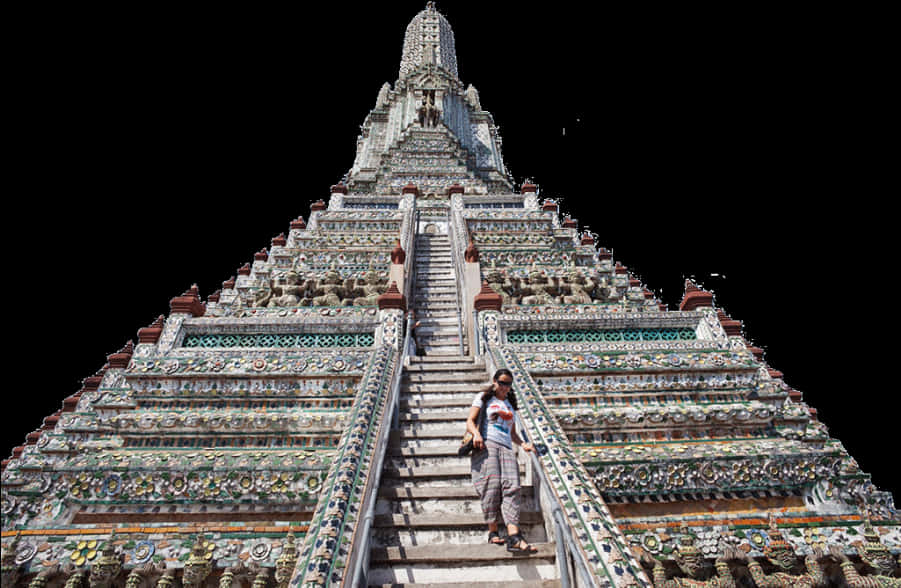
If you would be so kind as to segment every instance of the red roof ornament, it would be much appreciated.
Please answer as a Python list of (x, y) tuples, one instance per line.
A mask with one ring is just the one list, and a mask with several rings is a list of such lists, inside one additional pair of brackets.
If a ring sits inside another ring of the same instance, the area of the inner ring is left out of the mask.
[(464, 194), (464, 187), (456, 183), (451, 186), (450, 186), (448, 190), (448, 194), (452, 196), (452, 195), (456, 193), (460, 194)]
[(238, 275), (241, 276), (246, 276), (250, 275), (251, 271), (251, 267), (249, 263), (245, 263), (242, 267), (237, 270)]
[(588, 245), (593, 246), (595, 243), (593, 236), (589, 233), (585, 232), (581, 238), (581, 245)]
[(378, 306), (380, 310), (393, 309), (399, 309), (405, 312), (406, 310), (406, 300), (402, 293), (398, 290), (396, 281), (392, 281), (389, 286), (388, 290), (377, 298)]
[(277, 246), (284, 247), (287, 241), (286, 237), (284, 233), (280, 233), (279, 235), (273, 238), (271, 242), (272, 246)]
[(200, 301), (199, 290), (195, 283), (190, 289), (180, 296), (173, 298), (170, 302), (170, 312), (175, 313), (188, 314), (197, 317), (201, 317), (205, 312), (205, 305)]
[(339, 183), (330, 187), (330, 194), (340, 193), (345, 195), (349, 192), (347, 186), (340, 182)]
[(255, 252), (254, 259), (256, 261), (267, 261), (269, 255), (267, 250), (266, 249), (262, 249), (262, 250), (256, 253)]
[(147, 327), (142, 328), (138, 330), (138, 340), (139, 344), (157, 344), (163, 329), (165, 318), (162, 314), (151, 324)]
[(685, 293), (679, 307), (679, 311), (691, 311), (701, 307), (713, 307), (713, 296), (711, 293), (701, 289), (690, 280), (686, 280), (685, 285)]
[(406, 259), (406, 255), (402, 247), (399, 239), (398, 239), (395, 247), (391, 252), (390, 256), (392, 264), (399, 265), (403, 265)]
[(546, 199), (542, 205), (542, 211), (557, 212), (557, 203), (553, 201)]
[(503, 300), (501, 296), (488, 285), (487, 281), (483, 280), (482, 286), (480, 292), (474, 297), (474, 307), (477, 311), (490, 310), (501, 311)]
[(413, 183), (408, 183), (402, 190), (402, 194), (414, 194), (417, 198), (421, 195), (420, 191)]
[(326, 204), (321, 198), (315, 202), (311, 204), (311, 212), (322, 211), (328, 209)]
[(107, 359), (111, 369), (122, 369), (126, 368), (131, 360), (134, 350), (133, 342), (129, 340), (124, 347), (117, 352), (108, 356)]
[(562, 225), (565, 228), (578, 228), (578, 223), (577, 219), (574, 219), (568, 216), (567, 216)]
[(469, 244), (464, 253), (464, 261), (470, 263), (475, 263), (479, 262), (480, 254), (478, 249), (473, 242), (472, 238), (470, 238)]
[(302, 216), (300, 216), (289, 224), (291, 230), (302, 229), (306, 229), (306, 224)]
[(531, 183), (524, 183), (521, 187), (521, 194), (533, 193), (537, 193), (537, 186)]

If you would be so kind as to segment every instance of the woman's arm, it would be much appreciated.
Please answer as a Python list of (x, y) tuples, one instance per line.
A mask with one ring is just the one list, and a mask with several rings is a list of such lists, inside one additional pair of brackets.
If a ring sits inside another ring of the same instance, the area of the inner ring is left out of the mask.
[(474, 405), (470, 410), (466, 423), (467, 431), (473, 435), (473, 448), (480, 450), (484, 449), (484, 442), (476, 424), (480, 408)]
[(511, 427), (511, 439), (514, 444), (521, 446), (523, 450), (529, 452), (533, 450), (533, 445), (530, 443), (524, 443), (519, 437), (516, 431), (515, 420)]

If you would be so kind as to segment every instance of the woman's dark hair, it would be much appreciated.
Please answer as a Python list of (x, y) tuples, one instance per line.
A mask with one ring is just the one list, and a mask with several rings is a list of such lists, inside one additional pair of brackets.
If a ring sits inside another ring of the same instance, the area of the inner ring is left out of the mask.
[[(485, 406), (494, 393), (493, 385), (489, 384), (483, 391), (482, 398), (481, 398), (483, 406)], [(506, 375), (513, 381), (513, 374), (509, 369), (501, 368), (496, 371), (492, 379), (495, 383), (501, 376)], [(511, 386), (507, 396), (507, 400), (513, 408), (514, 410), (518, 410), (518, 405), (515, 393)]]

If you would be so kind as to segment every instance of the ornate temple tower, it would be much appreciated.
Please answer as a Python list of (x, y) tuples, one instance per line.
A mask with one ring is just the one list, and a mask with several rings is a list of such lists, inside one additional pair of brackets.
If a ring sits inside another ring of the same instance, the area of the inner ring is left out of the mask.
[[(384, 85), (363, 124), (350, 172), (316, 203), (204, 301), (195, 287), (172, 299), (168, 313), (141, 330), (32, 434), (2, 463), (3, 586), (302, 586), (416, 583), (532, 582), (605, 586), (898, 585), (901, 521), (890, 494), (879, 490), (805, 403), (704, 288), (688, 281), (679, 308), (668, 308), (591, 235), (528, 182), (515, 189), (502, 157), (500, 134), (474, 87), (460, 82), (453, 29), (431, 2), (407, 26), (397, 81)], [(519, 429), (540, 451), (520, 458), (526, 488), (523, 527), (539, 551), (526, 561), (485, 547), (483, 524), (469, 482), (468, 462), (455, 454), (471, 397), (498, 367), (512, 370), (520, 403)], [(421, 358), (410, 339), (410, 309), (416, 313)]]

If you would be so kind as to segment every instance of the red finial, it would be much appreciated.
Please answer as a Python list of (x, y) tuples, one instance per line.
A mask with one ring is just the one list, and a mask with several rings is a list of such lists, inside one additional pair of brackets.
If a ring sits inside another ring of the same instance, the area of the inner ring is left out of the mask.
[(127, 367), (132, 357), (134, 350), (133, 342), (129, 340), (124, 347), (117, 352), (108, 356), (107, 359), (111, 369), (123, 369)]
[(690, 280), (686, 280), (685, 285), (685, 293), (679, 307), (679, 311), (691, 311), (703, 307), (713, 307), (713, 295), (710, 293), (701, 289)]
[(471, 236), (470, 239), (469, 244), (464, 253), (464, 262), (475, 263), (479, 262), (480, 256), (479, 250), (475, 245)]
[(205, 305), (200, 301), (199, 290), (195, 283), (190, 289), (181, 296), (173, 298), (170, 302), (170, 312), (177, 313), (188, 314), (197, 317), (201, 317), (205, 312)]
[(480, 292), (474, 297), (474, 308), (479, 311), (486, 310), (495, 310), (500, 311), (502, 307), (503, 301), (502, 297), (489, 286), (487, 281), (483, 280), (482, 286)]
[(406, 258), (406, 254), (401, 246), (400, 240), (398, 239), (395, 247), (391, 252), (390, 256), (392, 264), (399, 265), (404, 264)]
[(377, 298), (378, 306), (380, 310), (391, 309), (399, 309), (405, 312), (406, 310), (406, 301), (404, 296), (400, 292), (397, 287), (396, 281), (392, 281), (389, 286), (388, 290)]
[(142, 328), (138, 330), (138, 336), (139, 344), (144, 344), (146, 343), (153, 344), (157, 343), (162, 332), (165, 319), (164, 315), (160, 315), (152, 324), (147, 327)]

